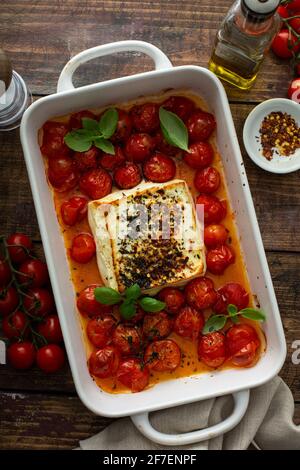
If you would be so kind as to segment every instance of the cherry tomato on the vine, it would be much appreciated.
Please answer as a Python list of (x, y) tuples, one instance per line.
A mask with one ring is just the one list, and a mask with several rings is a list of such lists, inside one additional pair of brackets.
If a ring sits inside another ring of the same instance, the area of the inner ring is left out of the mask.
[(34, 347), (32, 343), (27, 341), (22, 342), (17, 342), (12, 344), (8, 347), (7, 354), (8, 360), (12, 367), (16, 369), (25, 370), (30, 368), (33, 366), (36, 356), (36, 352)]
[(29, 254), (33, 247), (32, 242), (28, 236), (24, 234), (20, 233), (14, 233), (7, 238), (7, 242), (8, 248), (9, 254), (12, 262), (17, 264), (21, 263), (29, 258)]
[(0, 291), (2, 286), (3, 287), (7, 286), (11, 279), (12, 275), (11, 270), (8, 263), (4, 258), (0, 257)]
[(29, 290), (23, 300), (24, 306), (29, 313), (34, 316), (39, 317), (43, 317), (51, 313), (54, 309), (54, 301), (52, 293), (48, 290), (44, 288), (40, 288), (36, 287)]
[(56, 372), (62, 368), (65, 362), (65, 355), (64, 351), (60, 345), (54, 344), (49, 344), (42, 347), (37, 351), (36, 360), (38, 367), (42, 370), (47, 373), (52, 373)]
[(20, 311), (16, 311), (16, 312), (3, 318), (2, 324), (2, 328), (5, 338), (11, 339), (26, 338), (29, 332), (28, 325), (28, 320), (25, 314)]
[(290, 83), (288, 91), (288, 97), (297, 103), (299, 103), (300, 105), (300, 77), (295, 79)]
[(58, 316), (54, 314), (53, 315), (49, 315), (45, 317), (41, 323), (39, 323), (37, 328), (39, 333), (40, 334), (50, 343), (61, 343), (63, 340), (63, 338)]
[(42, 287), (48, 283), (49, 279), (47, 265), (43, 261), (36, 259), (30, 259), (23, 262), (19, 268), (18, 279), (21, 284), (27, 284), (31, 287)]
[(272, 43), (272, 49), (275, 54), (280, 58), (287, 59), (293, 57), (293, 53), (297, 53), (300, 48), (300, 44), (297, 44), (297, 40), (290, 30), (286, 29), (282, 29), (284, 30), (279, 31), (275, 37)]
[(4, 316), (8, 315), (16, 310), (19, 304), (20, 299), (17, 290), (13, 287), (11, 286), (0, 291), (0, 313)]

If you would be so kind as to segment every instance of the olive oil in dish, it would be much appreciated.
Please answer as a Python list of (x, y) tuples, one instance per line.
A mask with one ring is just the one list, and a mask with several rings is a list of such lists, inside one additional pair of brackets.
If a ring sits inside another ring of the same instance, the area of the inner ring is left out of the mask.
[(237, 0), (230, 9), (227, 15), (223, 21), (217, 34), (213, 51), (209, 64), (209, 69), (213, 72), (220, 78), (241, 89), (246, 90), (252, 86), (257, 76), (261, 64), (270, 46), (272, 41), (280, 26), (280, 18), (276, 11), (281, 0)]

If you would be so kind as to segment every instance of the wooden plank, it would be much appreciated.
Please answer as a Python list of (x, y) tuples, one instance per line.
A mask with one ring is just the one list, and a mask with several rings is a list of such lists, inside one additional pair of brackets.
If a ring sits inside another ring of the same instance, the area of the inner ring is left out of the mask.
[[(55, 93), (58, 76), (66, 62), (77, 53), (87, 48), (106, 43), (127, 39), (136, 39), (150, 42), (162, 49), (170, 58), (175, 66), (191, 64), (207, 66), (214, 42), (215, 33), (233, 0), (220, 0), (214, 4), (209, 0), (185, 1), (183, 9), (181, 0), (142, 1), (88, 0), (81, 2), (73, 0), (54, 0), (50, 2), (45, 0), (26, 2), (18, 0), (2, 0), (1, 5), (1, 21), (0, 42), (9, 54), (15, 69), (23, 75), (33, 93), (40, 94)], [(251, 91), (243, 92), (228, 88), (230, 99), (240, 101), (256, 102), (272, 97), (285, 96), (288, 83), (292, 73), (287, 62), (276, 59), (271, 52), (263, 66), (256, 83)], [(77, 84), (85, 84), (152, 69), (151, 61), (139, 54), (124, 54), (113, 57), (103, 58), (81, 68), (76, 79)]]
[[(0, 401), (1, 405), (0, 414), (0, 450), (21, 449), (32, 449), (36, 450), (43, 449), (71, 449), (78, 446), (79, 441), (87, 438), (99, 432), (112, 421), (109, 419), (97, 416), (88, 411), (77, 398), (62, 396), (49, 396), (37, 394), (22, 394), (0, 393)], [(300, 403), (295, 405), (295, 412), (294, 419), (296, 424), (300, 423)]]

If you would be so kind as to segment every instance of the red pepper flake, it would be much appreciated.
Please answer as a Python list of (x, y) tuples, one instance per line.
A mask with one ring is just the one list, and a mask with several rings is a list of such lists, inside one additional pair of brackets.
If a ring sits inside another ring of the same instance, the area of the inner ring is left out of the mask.
[(266, 116), (262, 122), (260, 129), (260, 137), (262, 148), (262, 154), (267, 160), (271, 160), (274, 154), (275, 153), (281, 156), (289, 156), (295, 153), (295, 152), (300, 146), (300, 128), (293, 117), (289, 114), (278, 111), (279, 112), (273, 112)]

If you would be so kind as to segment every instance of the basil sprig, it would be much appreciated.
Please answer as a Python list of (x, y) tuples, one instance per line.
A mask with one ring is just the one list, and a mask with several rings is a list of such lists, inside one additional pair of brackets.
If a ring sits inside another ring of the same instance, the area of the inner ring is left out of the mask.
[(186, 127), (183, 121), (174, 113), (167, 110), (160, 106), (159, 111), (160, 126), (164, 137), (167, 142), (171, 145), (179, 148), (183, 150), (188, 151), (188, 132)]
[(244, 318), (262, 322), (266, 320), (266, 315), (262, 310), (251, 308), (246, 308), (239, 311), (235, 305), (229, 303), (227, 310), (228, 315), (213, 315), (209, 317), (204, 326), (202, 332), (204, 334), (208, 334), (217, 331), (221, 330), (225, 325), (229, 318), (233, 323), (238, 323), (238, 317), (240, 316)]
[(117, 291), (108, 287), (99, 287), (95, 288), (94, 293), (96, 301), (105, 305), (113, 305), (120, 304), (120, 313), (123, 318), (130, 319), (136, 314), (137, 308), (139, 306), (147, 312), (155, 313), (165, 309), (166, 304), (152, 297), (142, 296), (141, 289), (138, 284), (134, 284), (129, 287), (121, 294)]
[(82, 118), (82, 128), (68, 132), (64, 137), (64, 141), (68, 147), (77, 152), (84, 152), (89, 150), (94, 145), (101, 150), (106, 153), (113, 155), (115, 154), (114, 146), (109, 140), (113, 135), (117, 127), (118, 119), (118, 111), (114, 108), (109, 108), (104, 112), (99, 121), (88, 118)]

